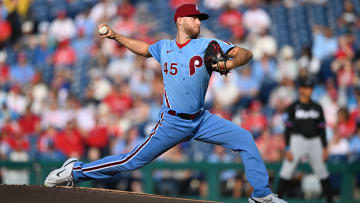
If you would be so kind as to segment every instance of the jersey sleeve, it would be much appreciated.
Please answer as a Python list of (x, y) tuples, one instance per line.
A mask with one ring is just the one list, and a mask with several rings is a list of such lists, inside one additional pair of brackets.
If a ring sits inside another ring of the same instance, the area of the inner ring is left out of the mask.
[(163, 46), (164, 42), (164, 40), (160, 40), (155, 43), (150, 45), (148, 49), (152, 56), (153, 57), (160, 63), (161, 55), (161, 50)]
[(283, 116), (283, 118), (285, 126), (285, 143), (287, 148), (289, 147), (290, 143), (290, 137), (292, 133), (293, 130), (295, 117), (294, 116), (294, 104), (293, 104), (289, 106)]

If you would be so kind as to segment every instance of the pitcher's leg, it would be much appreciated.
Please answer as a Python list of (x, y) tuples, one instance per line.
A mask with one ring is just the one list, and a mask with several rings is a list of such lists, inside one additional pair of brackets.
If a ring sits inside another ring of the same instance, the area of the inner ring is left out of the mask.
[[(176, 130), (172, 128), (170, 123), (164, 122), (162, 117), (156, 125), (150, 135), (140, 144), (130, 152), (125, 154), (115, 155), (108, 156), (93, 162), (89, 163), (84, 163), (79, 161), (74, 164), (73, 171), (73, 178), (75, 182), (84, 181), (94, 179), (103, 179), (117, 174), (124, 171), (131, 171), (141, 167), (145, 165), (153, 160), (158, 156), (169, 149), (182, 141), (183, 141), (185, 133), (181, 132), (182, 134)], [(172, 135), (176, 134), (177, 136)]]
[(251, 134), (247, 131), (241, 128), (235, 124), (227, 120), (221, 118), (208, 112), (206, 112), (203, 120), (195, 136), (195, 139), (198, 140), (209, 143), (218, 144), (222, 146), (239, 152), (245, 169), (245, 173), (248, 180), (254, 189), (253, 195), (251, 196), (258, 197), (263, 197), (268, 195), (272, 193), (269, 187), (269, 179), (264, 162), (263, 161)]

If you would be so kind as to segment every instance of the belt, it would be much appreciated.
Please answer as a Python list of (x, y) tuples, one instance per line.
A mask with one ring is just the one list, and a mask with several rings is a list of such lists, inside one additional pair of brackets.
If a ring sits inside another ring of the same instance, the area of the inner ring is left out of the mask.
[(178, 113), (174, 110), (169, 110), (168, 112), (170, 115), (177, 116), (183, 119), (188, 120), (192, 120), (197, 118), (202, 112), (202, 110), (200, 110), (197, 112), (193, 114), (179, 113)]

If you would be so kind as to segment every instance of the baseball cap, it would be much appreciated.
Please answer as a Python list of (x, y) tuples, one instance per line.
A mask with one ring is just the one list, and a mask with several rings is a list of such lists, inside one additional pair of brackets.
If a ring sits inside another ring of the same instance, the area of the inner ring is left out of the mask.
[(178, 17), (183, 17), (198, 16), (200, 20), (205, 20), (209, 18), (208, 14), (200, 12), (195, 4), (184, 4), (182, 5), (176, 9), (174, 16), (174, 21), (175, 23)]
[(311, 89), (314, 85), (314, 83), (312, 79), (308, 78), (303, 78), (299, 80), (299, 86), (302, 87), (311, 87)]

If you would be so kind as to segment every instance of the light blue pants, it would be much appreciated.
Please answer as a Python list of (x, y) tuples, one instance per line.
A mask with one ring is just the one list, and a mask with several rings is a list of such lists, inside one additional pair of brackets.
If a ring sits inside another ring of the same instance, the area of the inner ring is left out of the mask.
[(160, 113), (160, 118), (150, 135), (140, 144), (129, 153), (117, 155), (111, 155), (90, 163), (84, 163), (80, 161), (76, 162), (73, 169), (73, 177), (75, 182), (97, 179), (104, 179), (125, 171), (130, 171), (135, 170), (147, 164), (163, 153), (179, 143), (193, 139), (208, 143), (217, 144), (229, 149), (239, 152), (244, 165), (246, 177), (254, 189), (252, 196), (257, 197), (263, 197), (272, 193), (268, 184), (268, 175), (264, 163), (258, 150), (250, 133), (231, 122), (206, 111), (196, 119), (192, 120), (185, 120), (167, 113), (163, 109)]

